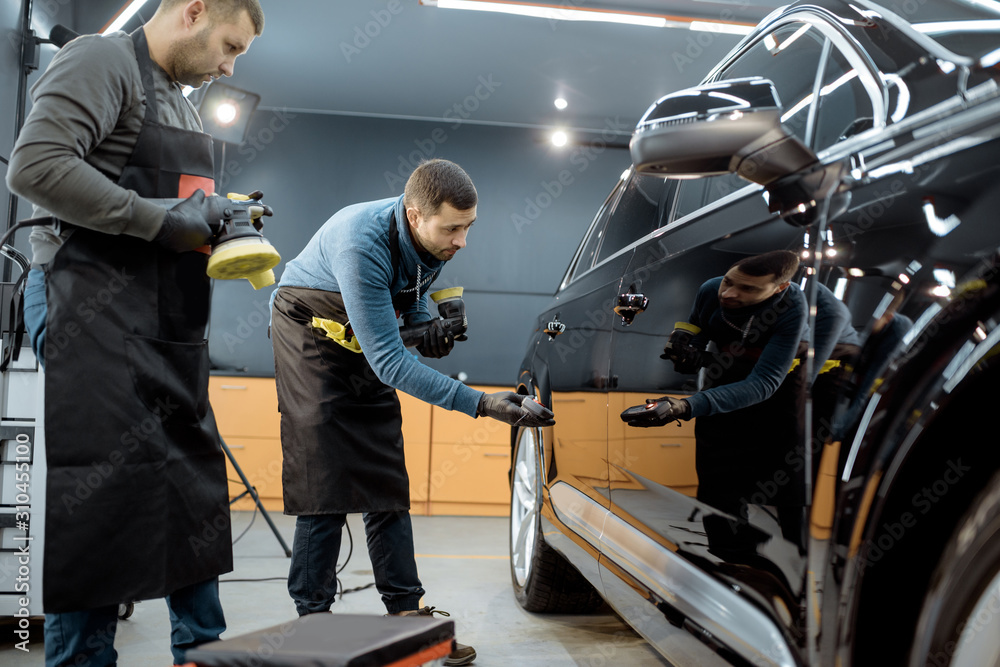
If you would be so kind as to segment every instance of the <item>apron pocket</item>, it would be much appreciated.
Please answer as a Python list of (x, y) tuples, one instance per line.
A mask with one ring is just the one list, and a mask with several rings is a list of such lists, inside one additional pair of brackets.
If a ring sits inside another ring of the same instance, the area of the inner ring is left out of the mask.
[(136, 394), (143, 403), (161, 422), (167, 432), (173, 427), (198, 426), (206, 416), (209, 408), (207, 387), (209, 372), (209, 362), (206, 340), (199, 343), (179, 343), (132, 335), (125, 335), (125, 347), (127, 362)]

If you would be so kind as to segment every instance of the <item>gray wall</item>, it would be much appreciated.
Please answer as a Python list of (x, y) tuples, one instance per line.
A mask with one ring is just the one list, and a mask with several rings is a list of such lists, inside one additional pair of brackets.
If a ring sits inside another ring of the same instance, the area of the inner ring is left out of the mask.
[[(575, 248), (601, 203), (629, 162), (627, 150), (607, 145), (600, 135), (593, 136), (591, 145), (554, 149), (540, 132), (516, 128), (291, 113), (269, 108), (256, 113), (243, 147), (227, 146), (219, 192), (245, 192), (261, 189), (276, 215), (265, 222), (265, 235), (287, 261), (295, 256), (324, 221), (338, 209), (352, 203), (400, 195), (406, 178), (421, 158), (443, 157), (461, 164), (475, 181), (480, 197), (477, 220), (470, 233), (467, 246), (447, 266), (436, 287), (463, 286), (469, 319), (469, 341), (459, 343), (448, 358), (426, 362), (449, 375), (466, 374), (468, 383), (513, 385), (535, 318), (552, 295)], [(266, 320), (269, 288), (255, 293), (246, 281), (215, 281), (211, 338), (213, 361), (221, 369), (243, 369), (252, 374), (269, 375), (273, 370)]]
[[(247, 192), (260, 188), (277, 215), (266, 223), (265, 234), (286, 260), (295, 257), (318, 227), (337, 210), (351, 203), (400, 195), (406, 178), (420, 160), (440, 156), (460, 163), (474, 179), (480, 194), (478, 220), (470, 234), (468, 247), (449, 263), (436, 287), (463, 286), (470, 323), (469, 340), (459, 344), (448, 358), (426, 362), (449, 375), (466, 374), (469, 383), (509, 386), (514, 382), (534, 320), (553, 293), (580, 238), (619, 175), (630, 164), (626, 149), (605, 145), (606, 137), (594, 134), (591, 145), (556, 149), (536, 130), (493, 126), (341, 116), (287, 113), (273, 106), (281, 100), (264, 100), (272, 106), (256, 111), (246, 144), (217, 149), (221, 192)], [(274, 366), (267, 331), (267, 303), (271, 289), (254, 291), (246, 281), (215, 281), (210, 341), (216, 370), (271, 376)], [(17, 36), (21, 2), (0, 2), (0, 27), (6, 44), (0, 48), (0, 155), (8, 158), (13, 144), (18, 72)], [(73, 10), (67, 0), (36, 4), (32, 27), (43, 38), (57, 22), (84, 33), (100, 29), (92, 17), (110, 15), (117, 0), (99, 0), (101, 12)], [(44, 70), (56, 49), (49, 45), (41, 46), (41, 69), (30, 76), (29, 85)], [(14, 245), (30, 255), (26, 231), (19, 233)], [(18, 219), (30, 217), (30, 204), (20, 201)], [(6, 204), (8, 192), (0, 182), (0, 194)]]

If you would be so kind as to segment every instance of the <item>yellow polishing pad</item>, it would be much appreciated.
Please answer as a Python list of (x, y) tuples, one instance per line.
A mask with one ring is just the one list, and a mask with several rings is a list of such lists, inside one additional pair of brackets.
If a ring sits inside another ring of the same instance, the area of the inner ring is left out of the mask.
[(208, 262), (207, 273), (210, 278), (227, 280), (245, 278), (270, 270), (280, 262), (280, 255), (264, 238), (242, 238), (225, 242), (214, 248)]

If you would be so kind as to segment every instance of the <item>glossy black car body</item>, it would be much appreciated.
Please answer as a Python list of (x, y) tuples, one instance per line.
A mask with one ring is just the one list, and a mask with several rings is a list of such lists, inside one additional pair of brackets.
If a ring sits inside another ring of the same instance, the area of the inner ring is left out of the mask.
[[(781, 103), (781, 124), (828, 167), (839, 164), (840, 188), (824, 201), (774, 201), (785, 194), (731, 174), (682, 181), (631, 169), (613, 189), (583, 240), (551, 304), (540, 317), (521, 370), (519, 388), (555, 410), (556, 427), (513, 432), (511, 563), (515, 595), (531, 611), (577, 611), (607, 601), (674, 664), (847, 665), (872, 664), (992, 665), (1000, 663), (1000, 454), (994, 423), (1000, 376), (1000, 183), (1000, 6), (994, 2), (912, 0), (880, 4), (861, 0), (795, 2), (770, 16), (711, 72), (706, 83), (761, 77), (773, 83)], [(774, 474), (757, 480), (744, 517), (734, 517), (698, 500), (692, 423), (630, 430), (618, 419), (622, 409), (664, 394), (683, 396), (697, 391), (695, 376), (679, 374), (659, 356), (675, 322), (687, 320), (698, 287), (742, 257), (776, 249), (802, 250), (804, 272), (830, 288), (848, 307), (862, 344), (841, 361), (835, 382), (820, 374), (798, 416), (807, 435)], [(800, 534), (777, 517), (773, 497), (790, 483), (805, 488)], [(732, 526), (730, 549), (709, 543), (710, 524)]]

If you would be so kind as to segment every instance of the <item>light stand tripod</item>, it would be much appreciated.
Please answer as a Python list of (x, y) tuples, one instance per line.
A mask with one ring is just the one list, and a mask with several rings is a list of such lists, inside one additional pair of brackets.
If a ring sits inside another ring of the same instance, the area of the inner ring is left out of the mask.
[(271, 529), (285, 553), (286, 557), (291, 557), (291, 551), (286, 543), (261, 502), (255, 488), (251, 485), (225, 441), (220, 436), (220, 443), (234, 469), (239, 476), (246, 490), (231, 500), (230, 505), (248, 495), (252, 498), (261, 514)]

